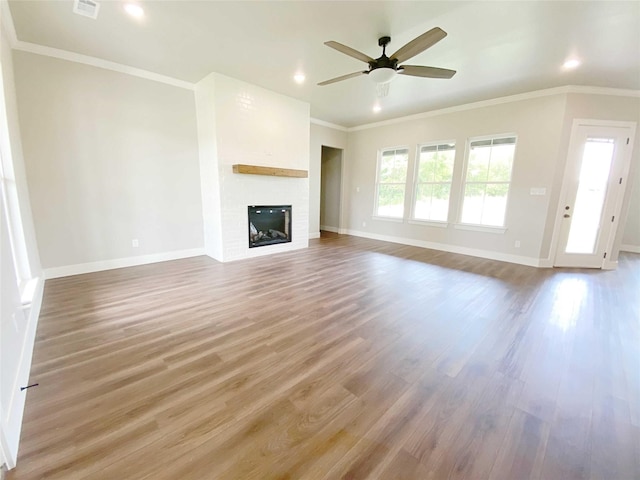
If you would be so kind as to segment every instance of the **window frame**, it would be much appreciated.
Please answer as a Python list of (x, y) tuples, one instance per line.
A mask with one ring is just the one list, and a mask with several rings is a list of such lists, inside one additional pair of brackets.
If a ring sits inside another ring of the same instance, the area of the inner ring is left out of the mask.
[[(373, 214), (372, 218), (380, 220), (403, 223), (406, 217), (407, 186), (410, 169), (410, 146), (406, 145), (399, 145), (401, 146), (379, 148), (377, 155), (376, 172), (374, 198)], [(401, 185), (404, 187), (403, 206), (402, 216), (398, 217), (392, 216), (386, 216), (378, 214), (379, 190), (379, 186), (381, 185), (380, 178), (382, 157), (385, 152), (393, 151), (396, 152), (402, 150), (407, 150), (407, 167), (404, 182), (402, 183), (384, 183), (384, 185)]]
[[(409, 223), (441, 227), (447, 227), (451, 213), (451, 209), (452, 193), (454, 188), (455, 168), (457, 149), (457, 144), (456, 140), (447, 140), (445, 141), (438, 141), (422, 143), (418, 144), (415, 157), (413, 185)], [(443, 145), (453, 145), (454, 157), (454, 162), (450, 182), (448, 182), (450, 187), (449, 194), (447, 214), (447, 220), (420, 219), (415, 217), (415, 210), (417, 199), (418, 186), (423, 184), (430, 185), (437, 185), (446, 184), (446, 182), (419, 182), (420, 153), (423, 147), (435, 146), (437, 147)]]
[[(512, 132), (510, 133), (504, 133), (470, 137), (467, 138), (465, 152), (465, 156), (460, 185), (459, 204), (455, 229), (479, 231), (494, 233), (504, 233), (507, 229), (506, 221), (511, 191), (511, 186), (513, 179), (513, 174), (518, 146), (518, 135)], [(508, 138), (514, 138), (514, 148), (513, 159), (509, 176), (509, 181), (494, 182), (490, 181), (482, 182), (467, 182), (467, 176), (472, 143), (480, 141), (507, 139)], [(504, 184), (508, 185), (505, 208), (502, 223), (500, 226), (475, 223), (463, 222), (462, 218), (464, 206), (466, 187), (468, 183), (473, 184)]]

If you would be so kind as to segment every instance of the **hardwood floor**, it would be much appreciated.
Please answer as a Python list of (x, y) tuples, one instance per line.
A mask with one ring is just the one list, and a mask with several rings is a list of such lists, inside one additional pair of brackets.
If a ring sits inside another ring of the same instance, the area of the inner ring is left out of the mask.
[(28, 394), (18, 466), (7, 479), (372, 479), (639, 479), (640, 470), (640, 255), (622, 253), (618, 270), (539, 269), (334, 234), (312, 242), (307, 250), (224, 264), (202, 257), (47, 281), (30, 382), (40, 384)]

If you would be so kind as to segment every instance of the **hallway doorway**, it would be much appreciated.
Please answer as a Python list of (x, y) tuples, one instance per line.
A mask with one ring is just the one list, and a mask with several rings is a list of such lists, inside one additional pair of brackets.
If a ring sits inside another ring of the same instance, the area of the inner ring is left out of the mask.
[(336, 148), (326, 146), (322, 146), (321, 159), (321, 178), (320, 201), (320, 231), (339, 233), (341, 222), (341, 203), (343, 150)]

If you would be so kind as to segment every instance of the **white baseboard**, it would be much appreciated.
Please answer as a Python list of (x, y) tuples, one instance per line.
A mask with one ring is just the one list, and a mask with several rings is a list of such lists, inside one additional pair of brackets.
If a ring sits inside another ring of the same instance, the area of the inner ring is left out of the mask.
[(540, 259), (536, 258), (520, 256), (491, 251), (438, 243), (393, 236), (375, 234), (354, 230), (345, 230), (347, 234), (371, 239), (384, 241), (443, 251), (505, 262), (535, 267), (543, 267), (542, 263)]
[(620, 251), (630, 252), (635, 253), (640, 253), (640, 246), (626, 244), (622, 244), (620, 247)]
[(320, 232), (318, 231), (319, 232), (309, 233), (309, 239), (315, 239), (320, 238)]
[(546, 259), (541, 259), (539, 260), (539, 264), (538, 266), (542, 268), (553, 268), (553, 260), (549, 258), (544, 258)]
[(337, 227), (322, 225), (320, 225), (320, 230), (335, 233), (339, 233), (339, 229)]
[(183, 250), (131, 257), (73, 265), (58, 267), (48, 268), (44, 270), (44, 275), (46, 279), (50, 279), (114, 269), (148, 264), (198, 256), (206, 254), (204, 248), (197, 248), (195, 249)]

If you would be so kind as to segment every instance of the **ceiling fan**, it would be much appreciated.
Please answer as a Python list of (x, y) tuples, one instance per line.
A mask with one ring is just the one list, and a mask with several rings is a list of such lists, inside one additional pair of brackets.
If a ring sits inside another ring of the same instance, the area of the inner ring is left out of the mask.
[(380, 37), (377, 44), (383, 47), (382, 55), (376, 59), (354, 49), (334, 41), (325, 42), (326, 45), (345, 54), (369, 64), (369, 69), (344, 75), (318, 83), (319, 87), (345, 80), (365, 74), (370, 76), (376, 84), (388, 84), (398, 74), (421, 77), (451, 79), (457, 71), (448, 69), (427, 66), (403, 65), (398, 65), (429, 48), (447, 36), (447, 33), (438, 27), (435, 27), (406, 44), (389, 57), (385, 54), (386, 46), (391, 40), (389, 36)]

